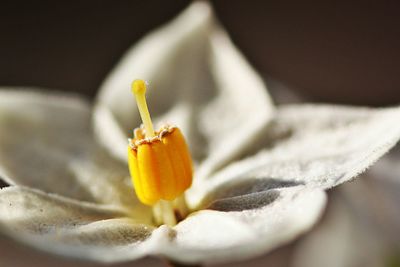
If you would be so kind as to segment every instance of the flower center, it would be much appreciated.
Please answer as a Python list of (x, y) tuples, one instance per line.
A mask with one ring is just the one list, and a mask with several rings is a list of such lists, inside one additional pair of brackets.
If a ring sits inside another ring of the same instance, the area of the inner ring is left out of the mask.
[(141, 202), (145, 204), (153, 207), (153, 211), (154, 219), (157, 224), (166, 224), (172, 226), (176, 224), (179, 219), (185, 217), (188, 212), (184, 194), (185, 190), (191, 186), (193, 173), (192, 162), (188, 147), (180, 130), (175, 126), (165, 125), (155, 133), (147, 105), (145, 95), (147, 87), (145, 81), (141, 80), (135, 80), (132, 84), (132, 91), (135, 96), (141, 118), (143, 123), (142, 127), (135, 129), (133, 139), (129, 139), (128, 152), (128, 162), (129, 168), (136, 194)]

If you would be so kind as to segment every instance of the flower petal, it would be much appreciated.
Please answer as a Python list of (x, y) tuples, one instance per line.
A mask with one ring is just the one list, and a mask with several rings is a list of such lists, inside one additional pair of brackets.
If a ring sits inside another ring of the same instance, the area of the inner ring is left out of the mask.
[[(127, 214), (113, 206), (107, 206), (76, 201), (31, 189), (12, 186), (0, 190), (0, 225), (5, 233), (42, 249), (60, 254), (99, 261), (104, 260), (108, 257), (114, 257), (108, 260), (121, 261), (121, 248), (132, 249), (150, 236), (152, 228), (132, 219), (126, 218)], [(128, 253), (130, 257), (143, 257), (143, 252), (138, 250)], [(115, 249), (116, 257), (111, 256)]]
[[(78, 261), (78, 260), (65, 257), (60, 257), (57, 255), (46, 253), (42, 251), (34, 250), (30, 247), (26, 246), (22, 246), (20, 242), (16, 242), (5, 236), (0, 234), (0, 250), (2, 253), (0, 260), (0, 266), (16, 266), (21, 267), (44, 266), (71, 267), (69, 266), (80, 267), (91, 267), (98, 266), (98, 264), (90, 263), (87, 261)], [(158, 259), (149, 257), (137, 260), (134, 264), (130, 263), (113, 264), (112, 267), (123, 267), (142, 266), (165, 267), (164, 263)]]
[(265, 148), (260, 153), (254, 156), (233, 164), (209, 179), (208, 184), (204, 183), (196, 189), (205, 192), (215, 188), (219, 185), (232, 181), (241, 181), (257, 179), (275, 179), (281, 181), (293, 182), (311, 187), (326, 189), (337, 185), (353, 178), (362, 172), (396, 144), (400, 137), (400, 127), (398, 123), (400, 119), (400, 108), (375, 109), (343, 107), (337, 106), (295, 105), (280, 108), (275, 119), (265, 133), (263, 142), (257, 145)]
[(130, 183), (129, 174), (126, 166), (115, 161), (99, 148), (92, 138), (90, 123), (90, 109), (89, 104), (77, 97), (23, 91), (19, 89), (14, 91), (0, 91), (0, 176), (10, 184), (27, 186), (81, 200), (112, 204), (120, 204), (125, 206), (139, 208), (136, 198)]
[(205, 263), (241, 260), (260, 255), (292, 240), (310, 228), (317, 220), (325, 205), (325, 193), (320, 190), (309, 190), (302, 186), (274, 190), (277, 195), (272, 200), (269, 191), (248, 196), (246, 200), (249, 209), (239, 211), (244, 205), (236, 199), (225, 199), (223, 203), (215, 203), (210, 207), (221, 210), (202, 210), (190, 216), (175, 227), (173, 238), (167, 239), (168, 230), (160, 228), (154, 232), (151, 238), (153, 241), (157, 240), (159, 253), (185, 263), (192, 263), (201, 262)]
[(196, 161), (201, 162), (206, 159), (206, 165), (198, 172), (200, 177), (214, 171), (240, 155), (242, 150), (257, 136), (272, 116), (273, 106), (262, 81), (237, 50), (223, 31), (216, 23), (209, 4), (202, 2), (196, 2), (169, 24), (147, 36), (127, 53), (121, 62), (105, 81), (99, 94), (94, 119), (96, 134), (101, 142), (116, 156), (126, 162), (126, 140), (132, 129), (140, 125), (139, 114), (128, 86), (135, 77), (149, 80), (148, 100), (150, 109), (157, 121), (165, 121), (177, 125), (183, 130)]
[[(30, 189), (14, 187), (6, 188), (0, 191), (0, 224), (6, 233), (44, 250), (75, 257), (103, 262), (116, 262), (135, 259), (148, 255), (162, 255), (181, 262), (194, 263), (202, 262), (211, 263), (244, 259), (262, 254), (290, 241), (309, 229), (317, 220), (325, 205), (325, 195), (323, 191), (307, 189), (301, 185), (292, 187), (270, 190), (247, 196), (245, 209), (235, 198), (228, 198), (210, 205), (210, 209), (197, 212), (189, 217), (173, 228), (163, 226), (154, 230), (136, 221), (126, 218), (124, 212), (116, 210), (109, 206), (92, 204), (75, 201)], [(271, 193), (276, 196), (271, 198)]]

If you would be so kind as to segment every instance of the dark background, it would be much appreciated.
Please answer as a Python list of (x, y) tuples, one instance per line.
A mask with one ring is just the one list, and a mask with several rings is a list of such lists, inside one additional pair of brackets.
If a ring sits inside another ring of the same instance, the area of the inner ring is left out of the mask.
[[(314, 101), (377, 105), (395, 104), (400, 102), (400, 5), (398, 1), (362, 1), (356, 2), (312, 1), (246, 1), (218, 0), (213, 3), (218, 16), (231, 35), (234, 41), (264, 77), (271, 77), (306, 95)], [(79, 92), (93, 97), (102, 80), (127, 48), (151, 29), (169, 20), (190, 2), (181, 0), (167, 1), (97, 0), (62, 1), (0, 1), (0, 85), (35, 86)]]

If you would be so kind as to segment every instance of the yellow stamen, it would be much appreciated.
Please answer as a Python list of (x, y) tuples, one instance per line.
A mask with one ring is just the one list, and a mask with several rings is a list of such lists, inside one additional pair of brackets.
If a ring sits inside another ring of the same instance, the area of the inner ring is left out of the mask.
[(135, 95), (140, 114), (144, 127), (135, 129), (133, 133), (134, 137), (129, 141), (128, 152), (128, 163), (130, 172), (137, 197), (142, 203), (153, 207), (154, 220), (156, 224), (166, 224), (172, 226), (176, 224), (177, 220), (185, 217), (189, 211), (186, 205), (185, 196), (185, 191), (191, 186), (193, 173), (192, 162), (187, 144), (181, 131), (175, 126), (165, 125), (155, 133), (154, 131), (150, 116), (145, 99), (146, 83), (142, 80), (135, 80), (132, 84), (132, 91)]
[(131, 87), (135, 97), (138, 107), (141, 118), (146, 132), (146, 137), (150, 138), (155, 136), (155, 134), (154, 130), (149, 111), (148, 110), (145, 94), (147, 89), (146, 82), (143, 80), (137, 79), (132, 82), (132, 86)]

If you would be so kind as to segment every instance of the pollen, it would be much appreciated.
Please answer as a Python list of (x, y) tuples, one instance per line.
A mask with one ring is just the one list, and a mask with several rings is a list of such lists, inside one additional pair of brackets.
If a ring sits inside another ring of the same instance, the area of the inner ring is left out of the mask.
[(132, 84), (132, 91), (135, 95), (140, 114), (143, 122), (143, 126), (134, 130), (134, 138), (129, 140), (128, 151), (128, 162), (133, 184), (138, 198), (141, 202), (147, 205), (153, 205), (161, 200), (172, 201), (178, 198), (184, 194), (185, 190), (191, 186), (193, 173), (191, 156), (183, 135), (181, 131), (175, 126), (165, 125), (155, 132), (152, 124), (145, 97), (146, 87), (146, 83), (142, 80), (135, 80)]

